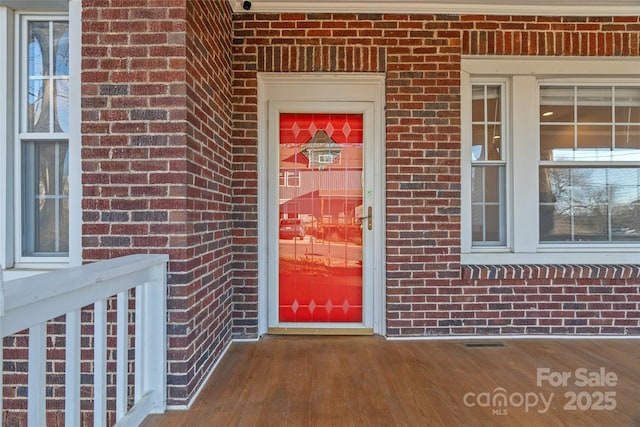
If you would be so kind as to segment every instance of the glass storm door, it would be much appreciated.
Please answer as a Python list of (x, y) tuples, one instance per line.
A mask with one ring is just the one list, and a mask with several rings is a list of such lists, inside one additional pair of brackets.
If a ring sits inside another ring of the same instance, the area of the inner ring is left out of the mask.
[[(271, 116), (278, 121), (277, 144), (271, 142), (270, 155), (277, 146), (277, 194), (269, 194), (273, 217), (277, 216), (277, 234), (271, 230), (270, 239), (278, 241), (272, 247), (277, 251), (277, 271), (271, 275), (277, 282), (277, 314), (277, 328), (281, 332), (291, 329), (322, 333), (334, 328), (340, 332), (349, 327), (366, 334), (365, 306), (368, 293), (365, 288), (366, 277), (363, 244), (367, 231), (372, 230), (371, 209), (364, 198), (365, 120), (365, 113), (312, 113), (308, 112), (290, 113), (285, 110)], [(274, 209), (277, 201), (277, 215)]]

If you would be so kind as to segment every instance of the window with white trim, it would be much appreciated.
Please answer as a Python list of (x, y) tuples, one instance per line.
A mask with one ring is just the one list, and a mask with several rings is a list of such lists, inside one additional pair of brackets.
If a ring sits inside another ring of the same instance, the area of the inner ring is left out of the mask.
[(472, 125), (471, 162), (472, 190), (471, 194), (472, 212), (472, 238), (475, 246), (506, 245), (506, 224), (505, 220), (506, 208), (506, 190), (505, 186), (506, 168), (506, 157), (504, 147), (503, 126), (504, 84), (486, 83), (474, 83), (472, 89)]
[(591, 60), (574, 58), (565, 60), (544, 59), (464, 58), (462, 69), (462, 263), (617, 263), (636, 262), (640, 249), (640, 80), (637, 76), (638, 62), (626, 60), (607, 65)]
[(20, 16), (20, 42), (21, 60), (18, 73), (20, 77), (18, 147), (17, 151), (21, 172), (19, 178), (21, 199), (19, 220), (22, 237), (19, 241), (19, 255), (21, 259), (35, 257), (68, 257), (69, 247), (69, 209), (68, 202), (69, 154), (68, 150), (69, 104), (69, 25), (66, 17), (27, 16)]
[(540, 86), (540, 161), (539, 165), (540, 243), (569, 242), (577, 244), (584, 242), (640, 242), (640, 86), (614, 85), (562, 85), (545, 84)]
[[(8, 7), (0, 7), (0, 29), (1, 35), (0, 56), (7, 59), (0, 67), (0, 93), (4, 94), (0, 107), (0, 154), (3, 171), (0, 180), (3, 202), (0, 206), (0, 263), (3, 267), (40, 268), (79, 262), (77, 242), (78, 228), (69, 217), (77, 218), (79, 184), (71, 182), (79, 176), (79, 140), (78, 123), (73, 123), (72, 112), (78, 110), (80, 100), (72, 101), (70, 95), (72, 68), (69, 57), (75, 48), (71, 44), (69, 13), (12, 10)], [(64, 7), (65, 3), (57, 2), (55, 7)], [(66, 6), (77, 2), (71, 0)]]

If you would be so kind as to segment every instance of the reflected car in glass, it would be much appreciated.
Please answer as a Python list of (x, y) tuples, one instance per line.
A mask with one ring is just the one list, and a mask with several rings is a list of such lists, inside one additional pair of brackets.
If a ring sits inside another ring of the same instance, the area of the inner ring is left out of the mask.
[(301, 219), (297, 218), (291, 218), (289, 219), (284, 219), (280, 220), (279, 235), (280, 239), (303, 239), (305, 235), (305, 228), (303, 223)]

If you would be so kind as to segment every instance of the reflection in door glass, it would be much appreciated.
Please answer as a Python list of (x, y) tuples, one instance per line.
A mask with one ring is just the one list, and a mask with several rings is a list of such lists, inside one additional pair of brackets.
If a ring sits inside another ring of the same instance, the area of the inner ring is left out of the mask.
[(362, 322), (362, 233), (363, 201), (362, 178), (363, 118), (361, 114), (304, 114), (282, 113), (280, 117), (279, 182), (279, 321), (284, 322)]

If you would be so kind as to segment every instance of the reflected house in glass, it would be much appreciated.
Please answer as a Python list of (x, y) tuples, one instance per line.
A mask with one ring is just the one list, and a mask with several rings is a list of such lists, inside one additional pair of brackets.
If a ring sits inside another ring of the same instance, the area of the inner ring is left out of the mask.
[[(300, 217), (304, 222), (308, 234), (327, 239), (360, 240), (360, 225), (357, 212), (362, 212), (362, 141), (346, 139), (342, 144), (338, 143), (328, 134), (326, 129), (316, 129), (312, 137), (307, 142), (291, 145), (287, 139), (281, 140), (280, 157), (280, 218)], [(327, 126), (331, 131), (330, 122)]]

